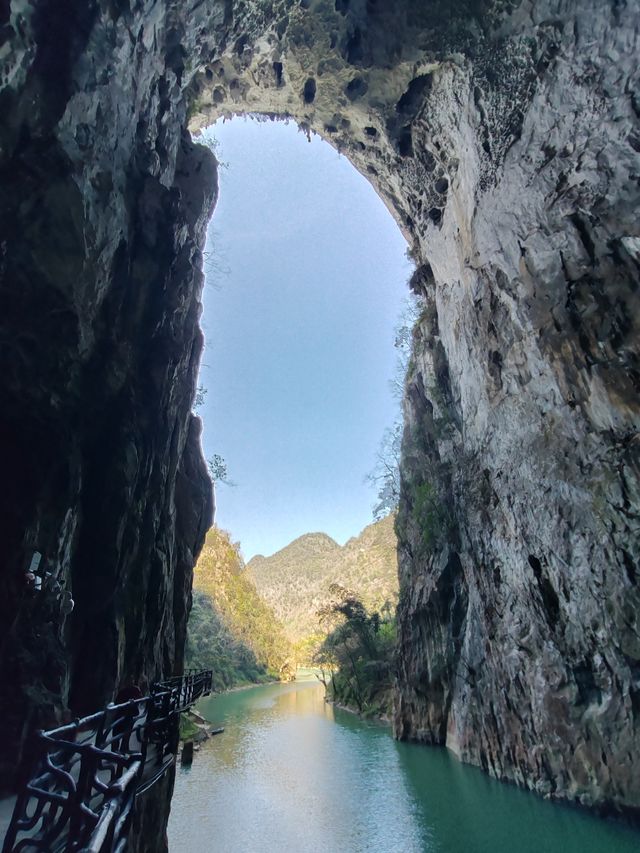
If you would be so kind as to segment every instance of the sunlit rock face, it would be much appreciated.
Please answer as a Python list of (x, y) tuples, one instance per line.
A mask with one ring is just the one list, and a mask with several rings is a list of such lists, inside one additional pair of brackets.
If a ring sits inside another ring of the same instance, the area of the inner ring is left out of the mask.
[[(179, 664), (192, 561), (208, 514), (209, 496), (189, 408), (198, 353), (199, 244), (215, 190), (213, 159), (184, 136), (224, 114), (247, 112), (291, 118), (328, 139), (374, 184), (406, 236), (418, 269), (411, 284), (425, 299), (408, 378), (400, 515), (400, 645), (396, 732), (401, 737), (447, 744), (464, 759), (546, 794), (620, 808), (639, 808), (640, 667), (637, 511), (638, 504), (637, 283), (640, 264), (637, 33), (638, 1), (440, 2), (316, 0), (297, 2), (69, 2), (66, 17), (50, 3), (14, 3), (1, 11), (0, 230), (3, 464), (12, 487), (3, 493), (3, 627), (15, 620), (6, 670), (14, 680), (27, 669), (41, 693), (22, 700), (27, 707), (102, 702), (122, 672), (165, 672)], [(70, 617), (36, 614), (24, 601), (22, 576), (34, 549), (43, 552), (71, 586), (77, 606)], [(17, 651), (28, 647), (28, 666)]]
[[(441, 73), (413, 130), (445, 168), (447, 199), (439, 221), (417, 227), (419, 269), (413, 285), (427, 297), (407, 386), (401, 514), (398, 520), (402, 584), (399, 691), (395, 723), (398, 736), (446, 744), (467, 761), (548, 795), (637, 810), (640, 805), (640, 779), (635, 771), (640, 751), (640, 599), (638, 569), (638, 207), (639, 152), (636, 66), (638, 6), (535, 4), (534, 9), (514, 13), (509, 23), (525, 37), (502, 47), (483, 80), (451, 67)], [(536, 43), (529, 61), (519, 50)], [(514, 91), (519, 112), (509, 111)]]

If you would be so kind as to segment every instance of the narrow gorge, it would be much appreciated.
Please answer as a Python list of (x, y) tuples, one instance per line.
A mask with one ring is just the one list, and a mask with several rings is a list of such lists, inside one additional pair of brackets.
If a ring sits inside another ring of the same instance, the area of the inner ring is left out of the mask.
[[(217, 196), (216, 158), (191, 135), (225, 115), (244, 114), (295, 121), (304, 132), (321, 134), (371, 182), (403, 230), (416, 269), (409, 286), (424, 299), (406, 382), (398, 532), (400, 576), (398, 673), (394, 730), (398, 738), (448, 746), (459, 758), (541, 794), (620, 814), (640, 816), (640, 640), (639, 441), (640, 109), (639, 0), (398, 0), (32, 0), (0, 0), (0, 457), (4, 474), (0, 634), (1, 783), (9, 790), (29, 758), (29, 732), (102, 707), (126, 679), (157, 679), (181, 672), (194, 563), (213, 515), (213, 494), (200, 448), (200, 419), (190, 414), (203, 338), (199, 326), (204, 232)], [(41, 560), (59, 586), (57, 596), (27, 595), (24, 575)], [(138, 833), (137, 850), (163, 850), (164, 827)]]

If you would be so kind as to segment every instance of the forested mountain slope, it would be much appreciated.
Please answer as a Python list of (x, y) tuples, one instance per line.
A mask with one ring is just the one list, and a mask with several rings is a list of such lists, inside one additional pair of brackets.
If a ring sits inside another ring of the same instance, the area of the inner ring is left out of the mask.
[(360, 534), (341, 546), (324, 533), (311, 533), (303, 535), (270, 557), (257, 556), (250, 560), (246, 568), (258, 591), (285, 627), (288, 636), (295, 642), (319, 632), (317, 612), (327, 602), (329, 585), (336, 583), (355, 592), (367, 608), (380, 610), (388, 600), (395, 607), (398, 595), (396, 540), (394, 529), (394, 517), (391, 515), (366, 527)]
[(214, 670), (214, 688), (220, 690), (244, 682), (265, 680), (270, 677), (288, 678), (293, 661), (291, 645), (269, 606), (262, 600), (248, 576), (239, 553), (239, 546), (231, 542), (229, 534), (213, 526), (207, 534), (205, 544), (194, 571), (193, 606), (188, 626), (186, 658), (187, 666)]

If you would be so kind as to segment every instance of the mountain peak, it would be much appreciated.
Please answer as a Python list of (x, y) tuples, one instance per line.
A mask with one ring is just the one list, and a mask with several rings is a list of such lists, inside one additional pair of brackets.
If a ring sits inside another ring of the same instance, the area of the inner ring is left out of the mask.
[(315, 532), (302, 535), (269, 557), (257, 556), (248, 561), (246, 568), (262, 597), (272, 608), (294, 641), (318, 632), (317, 611), (327, 599), (329, 586), (335, 582), (355, 591), (369, 608), (379, 608), (388, 600), (397, 602), (398, 590), (396, 543), (393, 515), (366, 526), (360, 534), (341, 546), (324, 532)]

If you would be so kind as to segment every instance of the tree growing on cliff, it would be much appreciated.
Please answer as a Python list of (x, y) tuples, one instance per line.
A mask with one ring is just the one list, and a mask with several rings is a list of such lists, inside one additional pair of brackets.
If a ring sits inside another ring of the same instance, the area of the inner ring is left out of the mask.
[(218, 454), (215, 454), (207, 460), (207, 465), (210, 476), (215, 486), (220, 483), (230, 486), (235, 486), (235, 483), (228, 478), (228, 470), (226, 462), (222, 456)]
[(390, 710), (395, 640), (395, 619), (387, 612), (386, 616), (376, 611), (369, 612), (355, 593), (334, 583), (329, 589), (330, 599), (318, 612), (321, 623), (331, 629), (316, 655), (315, 664), (323, 670), (325, 689), (330, 688), (333, 699), (348, 706), (354, 706), (359, 713), (386, 713)]
[(398, 508), (400, 493), (400, 457), (403, 426), (401, 421), (397, 421), (394, 426), (385, 430), (377, 454), (376, 463), (373, 469), (366, 477), (366, 481), (375, 486), (377, 490), (377, 501), (372, 509), (374, 520), (378, 521)]
[[(377, 500), (373, 508), (373, 517), (377, 521), (397, 509), (400, 496), (400, 464), (403, 423), (400, 413), (392, 427), (385, 429), (376, 456), (376, 461), (372, 470), (364, 479), (377, 489)], [(405, 380), (410, 363), (413, 345), (414, 330), (424, 308), (424, 299), (414, 294), (407, 298), (395, 330), (394, 343), (397, 353), (396, 365), (391, 387), (394, 397), (401, 401), (404, 394)]]
[(194, 413), (201, 407), (204, 405), (205, 399), (208, 392), (208, 389), (202, 385), (198, 385), (195, 393), (194, 400), (192, 405), (192, 409)]

